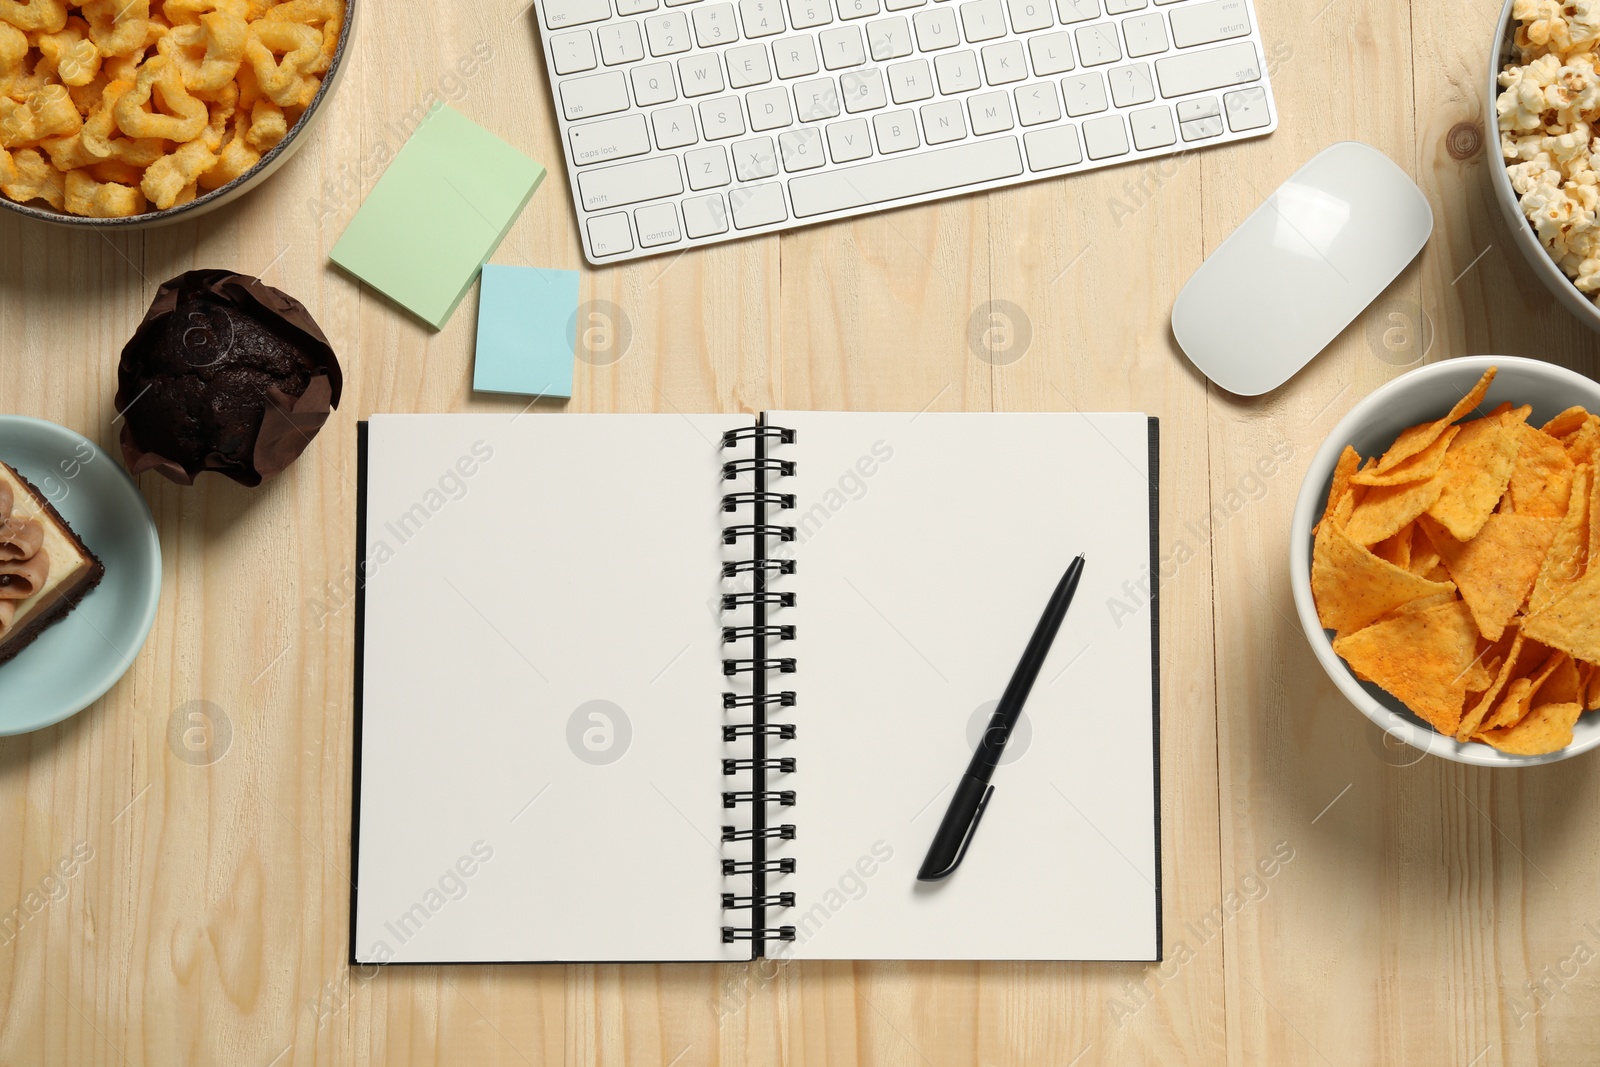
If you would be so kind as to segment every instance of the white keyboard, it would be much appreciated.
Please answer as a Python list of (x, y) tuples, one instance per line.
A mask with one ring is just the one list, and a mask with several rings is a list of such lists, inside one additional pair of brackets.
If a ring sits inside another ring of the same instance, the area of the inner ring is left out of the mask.
[(586, 257), (600, 265), (1260, 136), (1275, 130), (1277, 119), (1253, 5), (1243, 0), (535, 0)]

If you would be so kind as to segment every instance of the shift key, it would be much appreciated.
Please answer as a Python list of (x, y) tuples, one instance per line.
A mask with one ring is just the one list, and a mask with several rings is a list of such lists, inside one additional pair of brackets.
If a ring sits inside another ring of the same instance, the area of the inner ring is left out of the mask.
[(1246, 42), (1182, 54), (1157, 61), (1155, 65), (1163, 97), (1170, 98), (1258, 80), (1263, 76), (1255, 44)]
[(683, 183), (676, 156), (666, 155), (635, 162), (579, 172), (578, 179), (584, 210), (592, 211), (683, 193)]

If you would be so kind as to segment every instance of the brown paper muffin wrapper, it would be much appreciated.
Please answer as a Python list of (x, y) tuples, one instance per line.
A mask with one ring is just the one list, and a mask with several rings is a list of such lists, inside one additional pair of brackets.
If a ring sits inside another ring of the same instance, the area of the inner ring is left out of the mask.
[[(330, 343), (305, 306), (295, 298), (251, 276), (215, 269), (192, 271), (163, 283), (141, 324), (123, 350), (119, 370), (119, 388), (114, 403), (123, 417), (121, 444), (126, 465), (133, 475), (153, 470), (177, 484), (192, 485), (200, 472), (213, 471), (251, 488), (281, 473), (301, 455), (338, 405), (342, 394), (342, 371)], [(296, 398), (276, 388), (269, 390), (263, 419), (249, 466), (215, 452), (208, 455), (198, 469), (189, 469), (182, 463), (142, 447), (126, 414), (138, 394), (130, 395), (130, 362), (150, 345), (157, 343), (167, 318), (177, 311), (180, 293), (186, 286), (209, 291), (214, 297), (259, 320), (274, 322), (296, 341), (314, 370), (305, 391)]]

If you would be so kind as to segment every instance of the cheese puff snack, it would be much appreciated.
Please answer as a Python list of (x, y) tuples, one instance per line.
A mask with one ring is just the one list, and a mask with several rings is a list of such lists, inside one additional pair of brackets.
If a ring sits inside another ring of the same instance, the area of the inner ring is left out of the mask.
[[(0, 195), (17, 202), (40, 202), (65, 213), (94, 218), (124, 217), (178, 206), (245, 176), (292, 131), (318, 93), (341, 40), (349, 0), (0, 0)], [(1530, 127), (1517, 133), (1524, 138), (1544, 135)]]

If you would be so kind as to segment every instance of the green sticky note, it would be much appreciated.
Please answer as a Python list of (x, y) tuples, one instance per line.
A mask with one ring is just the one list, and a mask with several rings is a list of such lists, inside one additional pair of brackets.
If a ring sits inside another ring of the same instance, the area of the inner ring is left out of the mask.
[(546, 168), (450, 108), (442, 105), (425, 118), (382, 176), (331, 252), (332, 261), (440, 330), (444, 326), (545, 176)]

